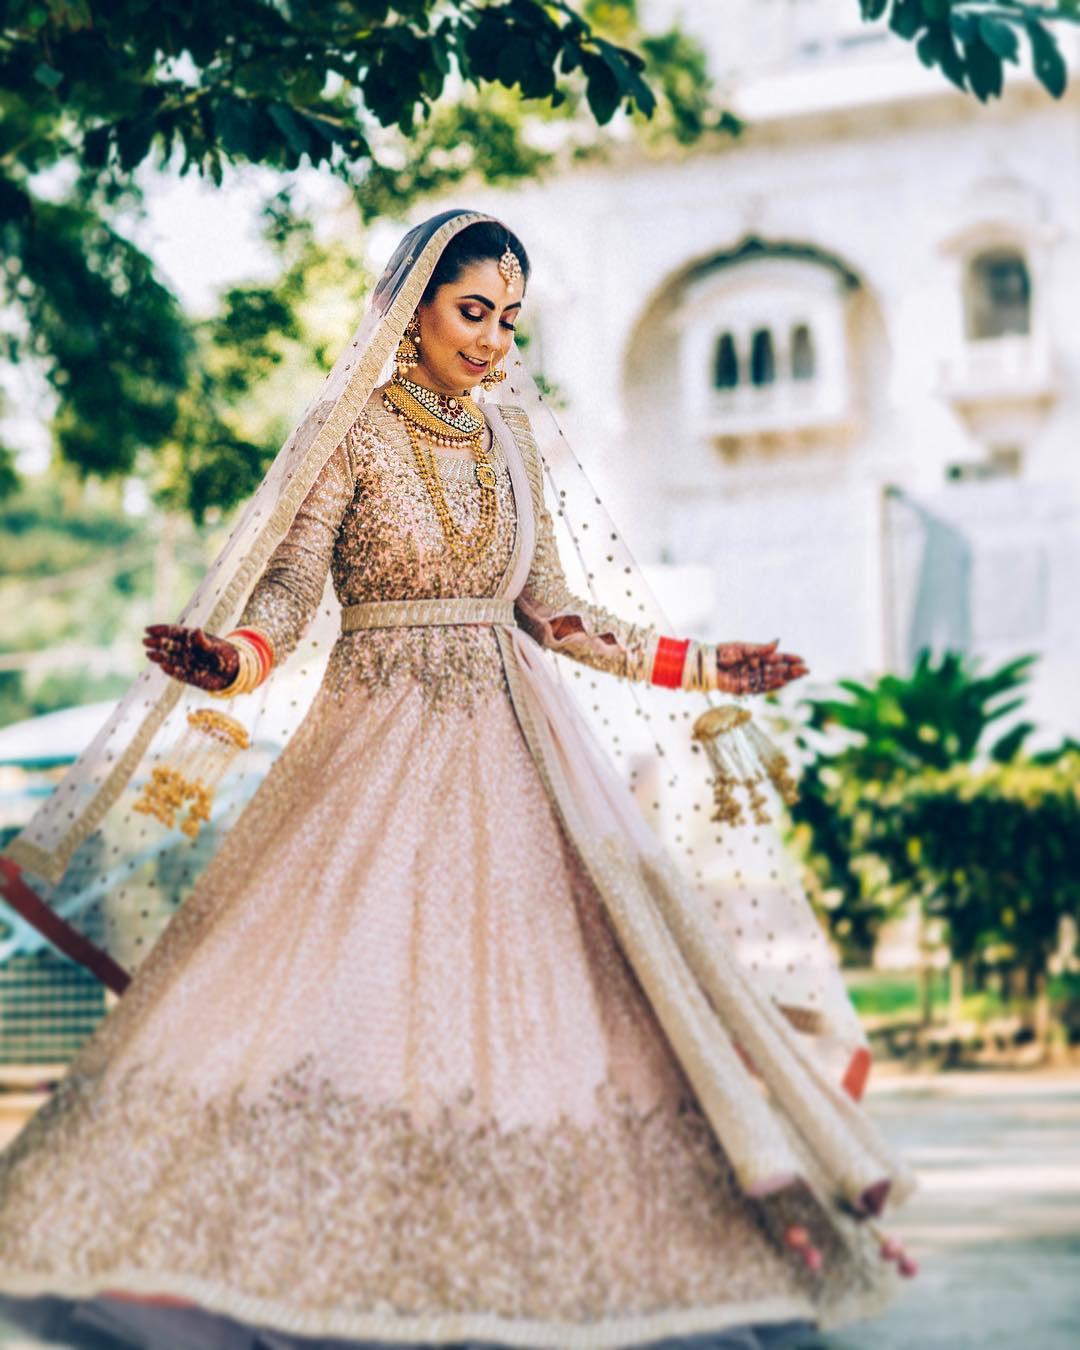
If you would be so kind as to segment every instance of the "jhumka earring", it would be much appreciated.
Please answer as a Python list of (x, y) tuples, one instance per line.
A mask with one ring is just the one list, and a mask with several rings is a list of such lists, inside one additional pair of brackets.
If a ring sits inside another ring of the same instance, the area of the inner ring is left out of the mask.
[(418, 349), (420, 338), (418, 315), (414, 312), (405, 328), (403, 335), (399, 343), (395, 357), (396, 368), (399, 374), (404, 376), (419, 363), (419, 353)]

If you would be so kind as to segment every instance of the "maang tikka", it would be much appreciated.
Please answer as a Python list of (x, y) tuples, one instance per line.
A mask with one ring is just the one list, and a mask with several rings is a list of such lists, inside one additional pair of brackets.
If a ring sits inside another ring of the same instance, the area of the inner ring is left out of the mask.
[[(497, 264), (497, 269), (507, 285), (511, 286), (523, 278), (523, 270), (517, 256), (507, 243), (506, 247)], [(493, 365), (479, 382), (482, 389), (489, 390), (493, 389), (506, 378), (506, 369), (496, 369)]]
[(511, 286), (522, 277), (523, 273), (519, 259), (508, 245), (498, 262), (497, 268), (507, 285)]

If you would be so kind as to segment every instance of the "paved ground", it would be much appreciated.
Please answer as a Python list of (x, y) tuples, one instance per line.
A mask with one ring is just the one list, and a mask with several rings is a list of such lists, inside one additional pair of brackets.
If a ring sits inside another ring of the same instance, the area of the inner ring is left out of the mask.
[[(883, 1319), (815, 1342), (823, 1350), (1076, 1350), (1080, 1345), (1080, 1074), (1074, 1073), (968, 1073), (929, 1077), (881, 1077), (873, 1087), (869, 1107), (894, 1144), (909, 1158), (919, 1173), (920, 1191), (887, 1225), (920, 1261), (922, 1272)], [(0, 1328), (0, 1345), (6, 1350), (31, 1350), (25, 1339)]]
[(882, 1320), (819, 1341), (830, 1350), (1076, 1350), (1080, 1345), (1080, 1073), (983, 1073), (883, 1080), (873, 1090), (869, 1106), (882, 1128), (917, 1169), (921, 1189), (888, 1224), (920, 1262), (921, 1273)]

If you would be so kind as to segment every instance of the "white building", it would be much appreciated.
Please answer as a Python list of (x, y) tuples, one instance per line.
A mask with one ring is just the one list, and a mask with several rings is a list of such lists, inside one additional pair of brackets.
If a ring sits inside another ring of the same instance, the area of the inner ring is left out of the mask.
[(770, 640), (805, 655), (817, 680), (906, 667), (921, 644), (960, 647), (995, 661), (1028, 650), (1042, 653), (1031, 712), (1050, 727), (1078, 729), (1080, 653), (1080, 323), (1080, 84), (1071, 29), (1057, 29), (1072, 66), (1070, 91), (1057, 103), (1027, 73), (1008, 66), (1006, 98), (984, 106), (921, 65), (912, 46), (860, 21), (855, 0), (730, 0), (697, 6), (654, 0), (641, 7), (653, 28), (675, 17), (705, 42), (731, 107), (751, 124), (743, 138), (659, 159), (627, 144), (605, 168), (592, 164), (531, 187), (454, 196), (502, 214), (524, 238), (535, 266), (526, 322), (534, 338), (530, 356), (568, 402), (563, 417), (593, 476), (605, 485), (641, 561), (699, 565), (671, 575), (700, 578), (694, 593), (669, 596), (671, 610), (695, 636)]

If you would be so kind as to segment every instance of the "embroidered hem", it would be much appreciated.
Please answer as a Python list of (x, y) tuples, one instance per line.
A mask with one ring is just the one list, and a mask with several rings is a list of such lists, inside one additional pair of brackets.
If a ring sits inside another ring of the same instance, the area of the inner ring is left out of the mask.
[(512, 1319), (484, 1313), (401, 1315), (389, 1309), (362, 1314), (331, 1310), (305, 1311), (278, 1300), (241, 1293), (223, 1284), (188, 1276), (150, 1272), (134, 1268), (91, 1277), (0, 1276), (0, 1293), (24, 1297), (88, 1298), (114, 1290), (183, 1297), (206, 1309), (252, 1325), (308, 1336), (382, 1340), (400, 1344), (440, 1344), (476, 1340), (533, 1350), (616, 1350), (672, 1336), (717, 1332), (734, 1327), (808, 1320), (824, 1331), (879, 1314), (890, 1299), (879, 1292), (855, 1295), (826, 1313), (807, 1300), (787, 1298), (735, 1305), (676, 1309), (584, 1324), (534, 1319)]

